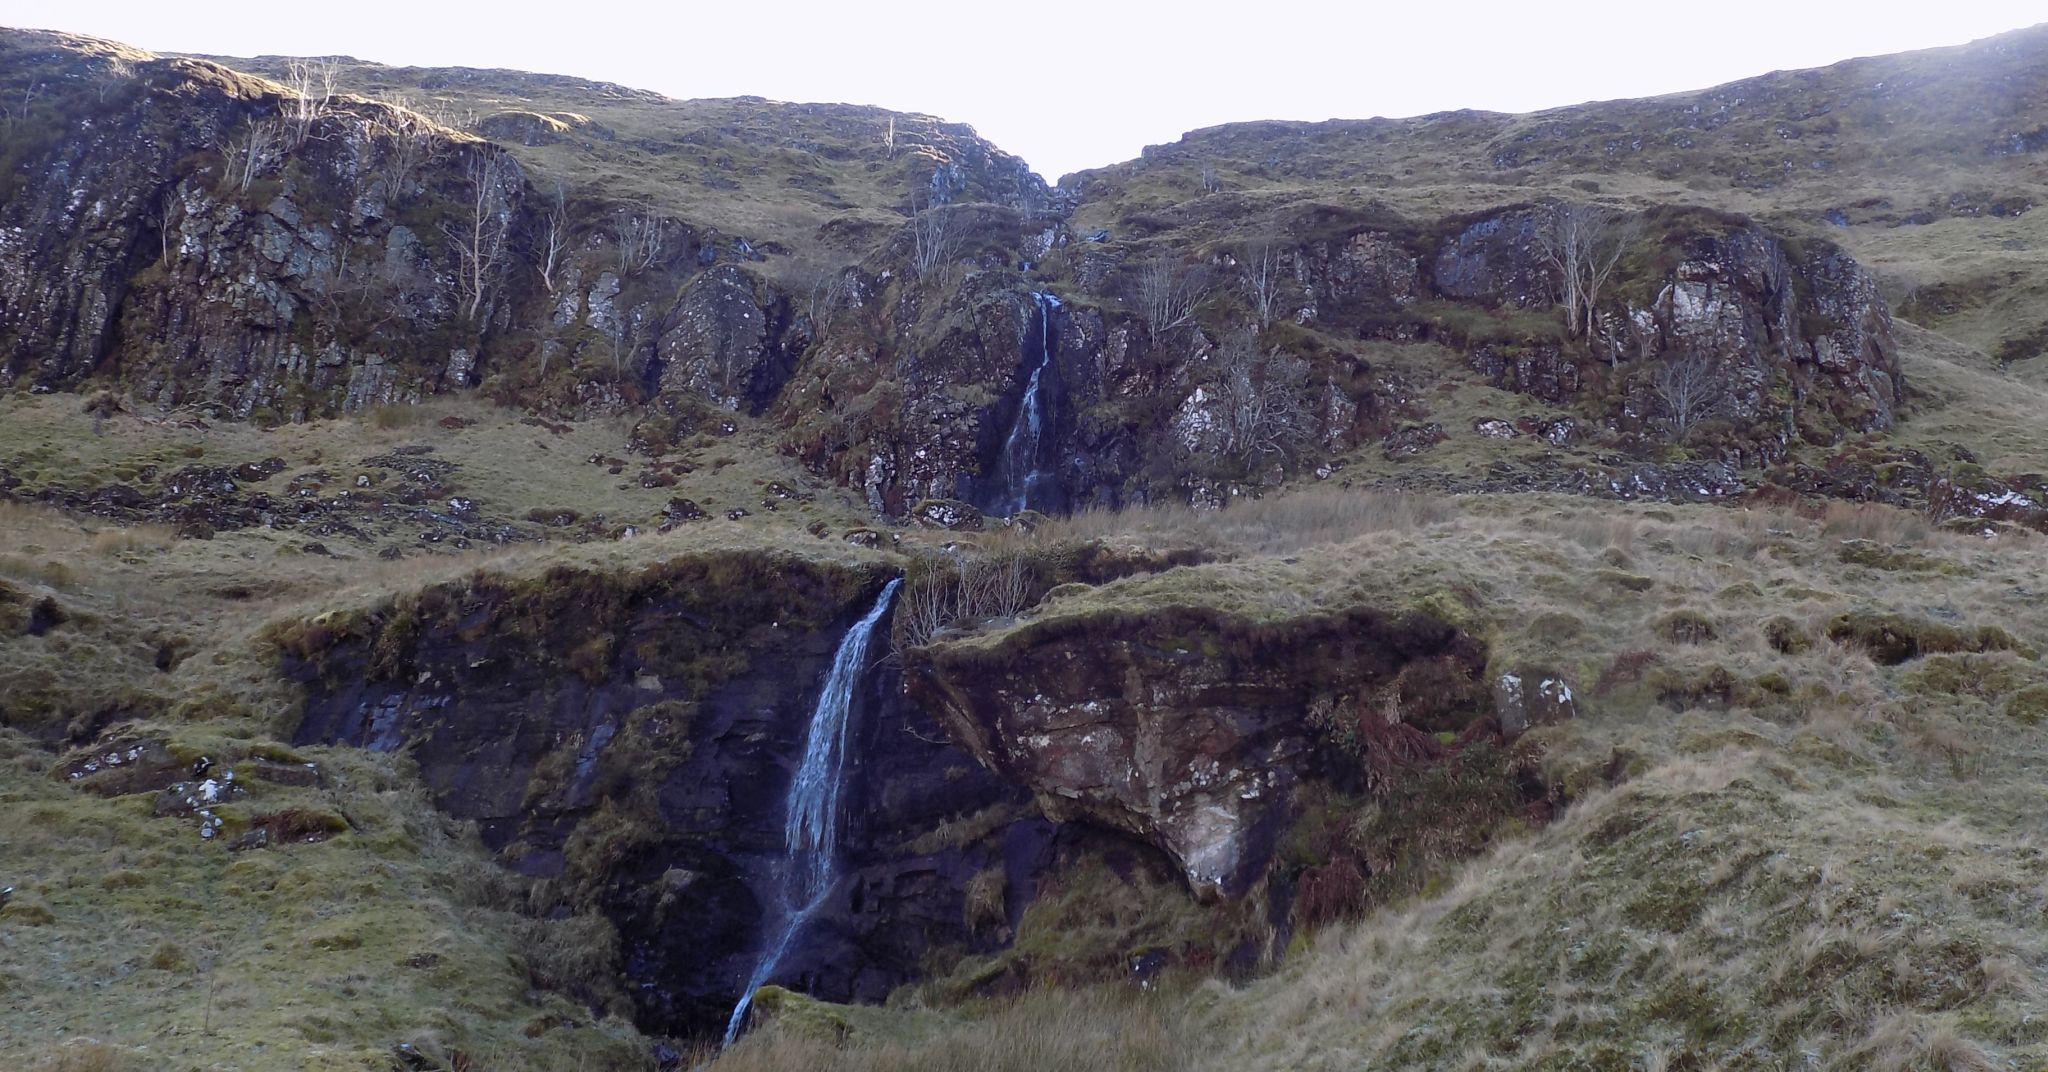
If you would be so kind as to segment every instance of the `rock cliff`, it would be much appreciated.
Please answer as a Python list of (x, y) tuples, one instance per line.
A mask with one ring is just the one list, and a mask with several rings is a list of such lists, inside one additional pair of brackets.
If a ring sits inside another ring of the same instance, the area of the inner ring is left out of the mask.
[[(621, 931), (624, 979), (644, 1030), (692, 1036), (721, 1028), (758, 954), (783, 847), (783, 795), (803, 747), (806, 716), (842, 632), (872, 599), (877, 577), (753, 553), (686, 558), (630, 577), (560, 570), (525, 584), (485, 576), (356, 616), (312, 622), (282, 635), (288, 674), (306, 683), (308, 702), (294, 739), (409, 753), (440, 809), (475, 823), (506, 865), (539, 881), (539, 901), (601, 910)], [(929, 970), (929, 957), (989, 947), (998, 931), (971, 928), (965, 892), (973, 877), (1008, 858), (1020, 862), (1008, 881), (1028, 889), (1034, 852), (1057, 832), (1028, 811), (1022, 792), (982, 771), (920, 710), (902, 703), (894, 675), (868, 674), (857, 713), (846, 882), (786, 957), (778, 978), (834, 1000), (874, 1001)], [(945, 823), (982, 812), (1007, 816), (971, 834), (947, 836)]]
[(1486, 665), (1486, 646), (1427, 615), (1364, 611), (1263, 624), (1189, 606), (1140, 615), (1108, 614), (1041, 621), (992, 637), (914, 649), (908, 677), (912, 694), (931, 706), (983, 764), (1032, 789), (1048, 816), (1090, 820), (1151, 841), (1180, 866), (1191, 889), (1206, 897), (1235, 895), (1263, 876), (1275, 842), (1292, 818), (1292, 795), (1305, 777), (1329, 769), (1326, 748), (1335, 710), (1376, 704), (1374, 719), (1407, 720), (1435, 731), (1460, 731), (1490, 715), (1479, 683)]
[[(403, 107), (320, 87), (278, 61), (254, 63), (289, 86), (203, 60), (159, 57), (66, 35), (15, 32), (0, 43), (28, 101), (6, 134), (6, 197), (0, 200), (0, 376), (37, 391), (112, 382), (163, 406), (195, 405), (238, 418), (287, 422), (466, 389), (561, 414), (641, 411), (640, 448), (662, 453), (731, 412), (764, 415), (783, 426), (785, 448), (894, 518), (934, 499), (996, 505), (1002, 453), (1032, 400), (1039, 484), (1058, 507), (1174, 499), (1207, 503), (1324, 467), (1375, 443), (1397, 458), (1429, 450), (1432, 406), (1392, 370), (1406, 344), (1447, 345), (1484, 381), (1574, 412), (1580, 428), (1639, 458), (1674, 440), (1739, 469), (1776, 463), (1793, 443), (1888, 429), (1903, 399), (1889, 315), (1872, 276), (1834, 246), (1723, 213), (1664, 206), (1625, 211), (1633, 237), (1589, 316), (1558, 308), (1562, 268), (1542, 242), (1555, 200), (1436, 218), (1375, 206), (1291, 205), (1276, 212), (1230, 194), (1193, 202), (1122, 235), (1073, 229), (1094, 184), (1058, 192), (963, 128), (924, 124), (913, 142), (855, 141), (884, 112), (733, 101), (722, 125), (630, 147), (668, 161), (711, 138), (798, 134), (807, 165), (836, 175), (858, 160), (886, 178), (818, 224), (735, 230), (747, 202), (688, 202), (692, 217), (578, 175), (621, 152), (618, 133), (580, 113), (489, 116), (460, 131)], [(462, 79), (367, 66), (349, 69), (363, 89), (448, 91), (469, 81), (556, 94), (600, 91), (507, 72), (471, 72)], [(1704, 422), (1673, 409), (1666, 369), (1703, 363), (1714, 382)]]

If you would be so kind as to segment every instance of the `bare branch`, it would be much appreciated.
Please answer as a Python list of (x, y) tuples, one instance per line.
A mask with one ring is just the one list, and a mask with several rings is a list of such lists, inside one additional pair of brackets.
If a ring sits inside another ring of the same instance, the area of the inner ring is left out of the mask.
[(1270, 239), (1260, 239), (1248, 245), (1238, 254), (1238, 266), (1244, 288), (1251, 302), (1261, 333), (1270, 328), (1278, 312), (1282, 280), (1283, 254), (1279, 245)]
[(1276, 348), (1262, 348), (1248, 330), (1229, 337), (1219, 352), (1223, 375), (1219, 390), (1224, 418), (1224, 451), (1249, 467), (1271, 456), (1292, 460), (1311, 437), (1311, 413), (1302, 400), (1309, 370), (1308, 363)]
[(1596, 325), (1596, 312), (1600, 294), (1640, 231), (1639, 221), (1610, 209), (1588, 204), (1560, 203), (1538, 225), (1535, 238), (1539, 251), (1556, 276), (1559, 303), (1565, 308), (1568, 333), (1576, 338), (1590, 335)]
[(1162, 341), (1175, 330), (1193, 323), (1197, 310), (1212, 289), (1212, 279), (1208, 267), (1202, 264), (1187, 264), (1166, 255), (1148, 261), (1140, 267), (1136, 281), (1136, 300), (1154, 343)]
[(291, 95), (281, 105), (290, 148), (297, 149), (310, 138), (313, 125), (330, 113), (340, 66), (336, 60), (294, 58), (288, 62), (284, 82)]
[(913, 246), (913, 267), (921, 279), (927, 278), (957, 256), (964, 237), (957, 225), (951, 209), (928, 197), (914, 205), (909, 227)]
[(560, 182), (555, 182), (546, 213), (541, 221), (535, 247), (535, 268), (546, 291), (552, 295), (557, 287), (556, 277), (565, 262), (571, 239), (564, 188)]
[(658, 260), (666, 238), (667, 221), (653, 212), (622, 208), (615, 212), (612, 223), (612, 232), (621, 275), (630, 275), (649, 268)]
[(287, 134), (285, 122), (278, 119), (253, 119), (220, 149), (224, 161), (223, 178), (245, 194), (256, 178), (281, 159)]
[(1670, 358), (1651, 380), (1651, 389), (1664, 409), (1667, 424), (1678, 443), (1685, 444), (1700, 422), (1717, 414), (1727, 398), (1727, 387), (1718, 362), (1710, 356), (1699, 353), (1686, 353)]
[(477, 320), (496, 281), (509, 228), (509, 212), (501, 210), (499, 190), (507, 175), (508, 164), (503, 153), (489, 146), (474, 146), (465, 169), (473, 191), (460, 216), (451, 220), (444, 227), (458, 255), (460, 287), (467, 319)]

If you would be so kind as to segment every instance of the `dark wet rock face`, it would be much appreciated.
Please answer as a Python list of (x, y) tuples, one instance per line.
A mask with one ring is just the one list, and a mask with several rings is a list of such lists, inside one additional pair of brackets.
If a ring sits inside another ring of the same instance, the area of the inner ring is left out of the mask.
[[(817, 691), (843, 632), (872, 601), (874, 581), (857, 574), (756, 555), (670, 568), (633, 581), (564, 573), (532, 588), (491, 585), (435, 595), (372, 620), (308, 627), (314, 635), (285, 638), (288, 671), (308, 684), (308, 707), (295, 739), (408, 751), (441, 809), (477, 823), (487, 845), (560, 901), (599, 907), (621, 930), (624, 978), (644, 1029), (694, 1036), (721, 1028), (756, 960), (784, 852), (784, 802)], [(844, 883), (803, 933), (775, 979), (833, 1000), (875, 1000), (923, 972), (936, 952), (985, 946), (991, 936), (969, 932), (964, 905), (968, 881), (1000, 859), (1009, 825), (1030, 820), (1027, 795), (982, 770), (924, 713), (901, 702), (897, 679), (884, 671), (866, 676), (854, 714)], [(951, 819), (1003, 808), (1001, 821), (964, 835), (933, 834)]]
[(910, 666), (911, 693), (937, 710), (982, 763), (1031, 788), (1048, 816), (1084, 819), (1138, 836), (1167, 852), (1199, 895), (1232, 895), (1262, 874), (1277, 836), (1289, 820), (1292, 790), (1312, 768), (1318, 732), (1307, 713), (1395, 683), (1411, 663), (1447, 660), (1455, 680), (1475, 679), (1485, 666), (1484, 646), (1426, 615), (1383, 616), (1363, 611), (1261, 626), (1209, 610), (1163, 610), (1135, 620), (1116, 615), (1051, 621), (1018, 629), (995, 643), (961, 643), (913, 649)]

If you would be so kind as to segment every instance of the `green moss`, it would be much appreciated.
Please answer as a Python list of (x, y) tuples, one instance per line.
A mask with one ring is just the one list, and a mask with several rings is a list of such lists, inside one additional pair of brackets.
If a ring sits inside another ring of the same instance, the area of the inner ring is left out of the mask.
[(1812, 646), (1813, 639), (1804, 626), (1787, 616), (1780, 615), (1767, 620), (1762, 626), (1767, 643), (1780, 654), (1795, 655), (1805, 652)]
[(1870, 540), (1852, 539), (1843, 542), (1837, 554), (1838, 559), (1845, 564), (1858, 565), (1887, 572), (1916, 572), (1958, 575), (1969, 572), (1955, 562), (1909, 550), (1887, 547)]
[(2031, 685), (2018, 690), (2005, 704), (2005, 714), (2010, 718), (2024, 725), (2035, 726), (2048, 718), (2048, 685)]
[(1719, 634), (1713, 619), (1701, 612), (1687, 607), (1666, 614), (1657, 621), (1655, 627), (1657, 634), (1668, 641), (1683, 644), (1703, 644), (1714, 640)]
[(1897, 665), (1930, 653), (2013, 651), (2031, 659), (2039, 655), (1999, 626), (1957, 627), (1894, 613), (1857, 611), (1840, 615), (1830, 621), (1826, 629), (1828, 639), (1864, 648), (1875, 662), (1885, 665)]

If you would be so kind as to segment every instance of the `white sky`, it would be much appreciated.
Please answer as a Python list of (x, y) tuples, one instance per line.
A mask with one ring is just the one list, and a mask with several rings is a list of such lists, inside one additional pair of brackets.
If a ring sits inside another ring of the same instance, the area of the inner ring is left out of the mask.
[(229, 54), (343, 54), (399, 65), (505, 67), (602, 79), (685, 97), (744, 95), (871, 104), (963, 120), (1049, 177), (1134, 157), (1145, 144), (1171, 141), (1186, 130), (1236, 120), (1400, 116), (1467, 107), (1511, 111), (1699, 88), (1781, 68), (1820, 66), (1851, 57), (1963, 42), (2048, 19), (2042, 0), (1810, 0), (1407, 2), (1277, 0), (1007, 4), (889, 0), (676, 0), (655, 8), (629, 2), (504, 3), (373, 0), (250, 3), (228, 0), (0, 0), (0, 24), (84, 32), (159, 51)]

